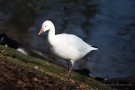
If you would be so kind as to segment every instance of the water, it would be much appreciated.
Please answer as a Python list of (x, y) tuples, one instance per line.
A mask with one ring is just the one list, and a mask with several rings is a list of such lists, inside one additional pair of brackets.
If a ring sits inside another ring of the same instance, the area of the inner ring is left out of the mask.
[(88, 43), (97, 47), (101, 50), (97, 51), (93, 51), (81, 60), (76, 62), (74, 69), (89, 68), (94, 76), (98, 76), (106, 78), (122, 77), (126, 77), (131, 75), (135, 75), (134, 69), (135, 67), (135, 24), (135, 1), (133, 0), (76, 0), (70, 1), (66, 0), (62, 1), (63, 0), (45, 0), (47, 1), (41, 0), (37, 1), (33, 0), (23, 1), (18, 0), (8, 1), (0, 0), (0, 33), (6, 33), (10, 38), (21, 40), (25, 42), (33, 49), (35, 49), (41, 52), (52, 61), (53, 61), (60, 65), (67, 66), (65, 61), (55, 57), (49, 57), (47, 48), (48, 44), (47, 39), (47, 33), (45, 33), (40, 36), (37, 35), (41, 27), (41, 24), (46, 20), (51, 20), (54, 24), (56, 29), (56, 33), (65, 33), (74, 34), (78, 36)]

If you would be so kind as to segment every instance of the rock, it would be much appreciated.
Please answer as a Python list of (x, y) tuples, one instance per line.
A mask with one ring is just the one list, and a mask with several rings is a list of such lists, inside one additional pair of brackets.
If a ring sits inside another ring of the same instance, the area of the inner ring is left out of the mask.
[(85, 69), (77, 70), (73, 70), (80, 74), (85, 75), (83, 76), (88, 76), (88, 78), (90, 74), (90, 70), (86, 68)]

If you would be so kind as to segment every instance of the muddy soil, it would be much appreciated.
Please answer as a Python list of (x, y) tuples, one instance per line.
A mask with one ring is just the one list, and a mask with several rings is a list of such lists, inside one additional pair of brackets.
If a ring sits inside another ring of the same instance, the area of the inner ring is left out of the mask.
[(85, 86), (82, 85), (82, 84), (72, 81), (67, 81), (67, 82), (65, 81), (64, 83), (60, 81), (55, 77), (51, 77), (43, 75), (38, 74), (34, 72), (30, 72), (24, 69), (20, 68), (15, 65), (12, 65), (5, 62), (0, 62), (0, 90), (86, 90)]

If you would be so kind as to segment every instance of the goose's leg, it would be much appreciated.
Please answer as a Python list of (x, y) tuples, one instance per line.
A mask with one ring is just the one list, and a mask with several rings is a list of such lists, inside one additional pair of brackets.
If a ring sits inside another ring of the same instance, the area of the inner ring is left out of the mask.
[(71, 61), (66, 62), (68, 63), (68, 74), (67, 72), (66, 76), (71, 76), (71, 72), (74, 65), (74, 63), (75, 62)]
[(72, 65), (70, 61), (68, 60), (67, 59), (68, 71), (69, 71)]

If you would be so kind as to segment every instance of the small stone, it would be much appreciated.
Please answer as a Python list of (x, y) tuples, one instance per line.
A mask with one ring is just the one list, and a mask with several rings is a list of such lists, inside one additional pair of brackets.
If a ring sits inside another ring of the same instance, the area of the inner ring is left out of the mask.
[(38, 79), (36, 78), (32, 78), (35, 80), (33, 81), (38, 81)]
[(38, 69), (38, 66), (35, 66), (35, 69)]

